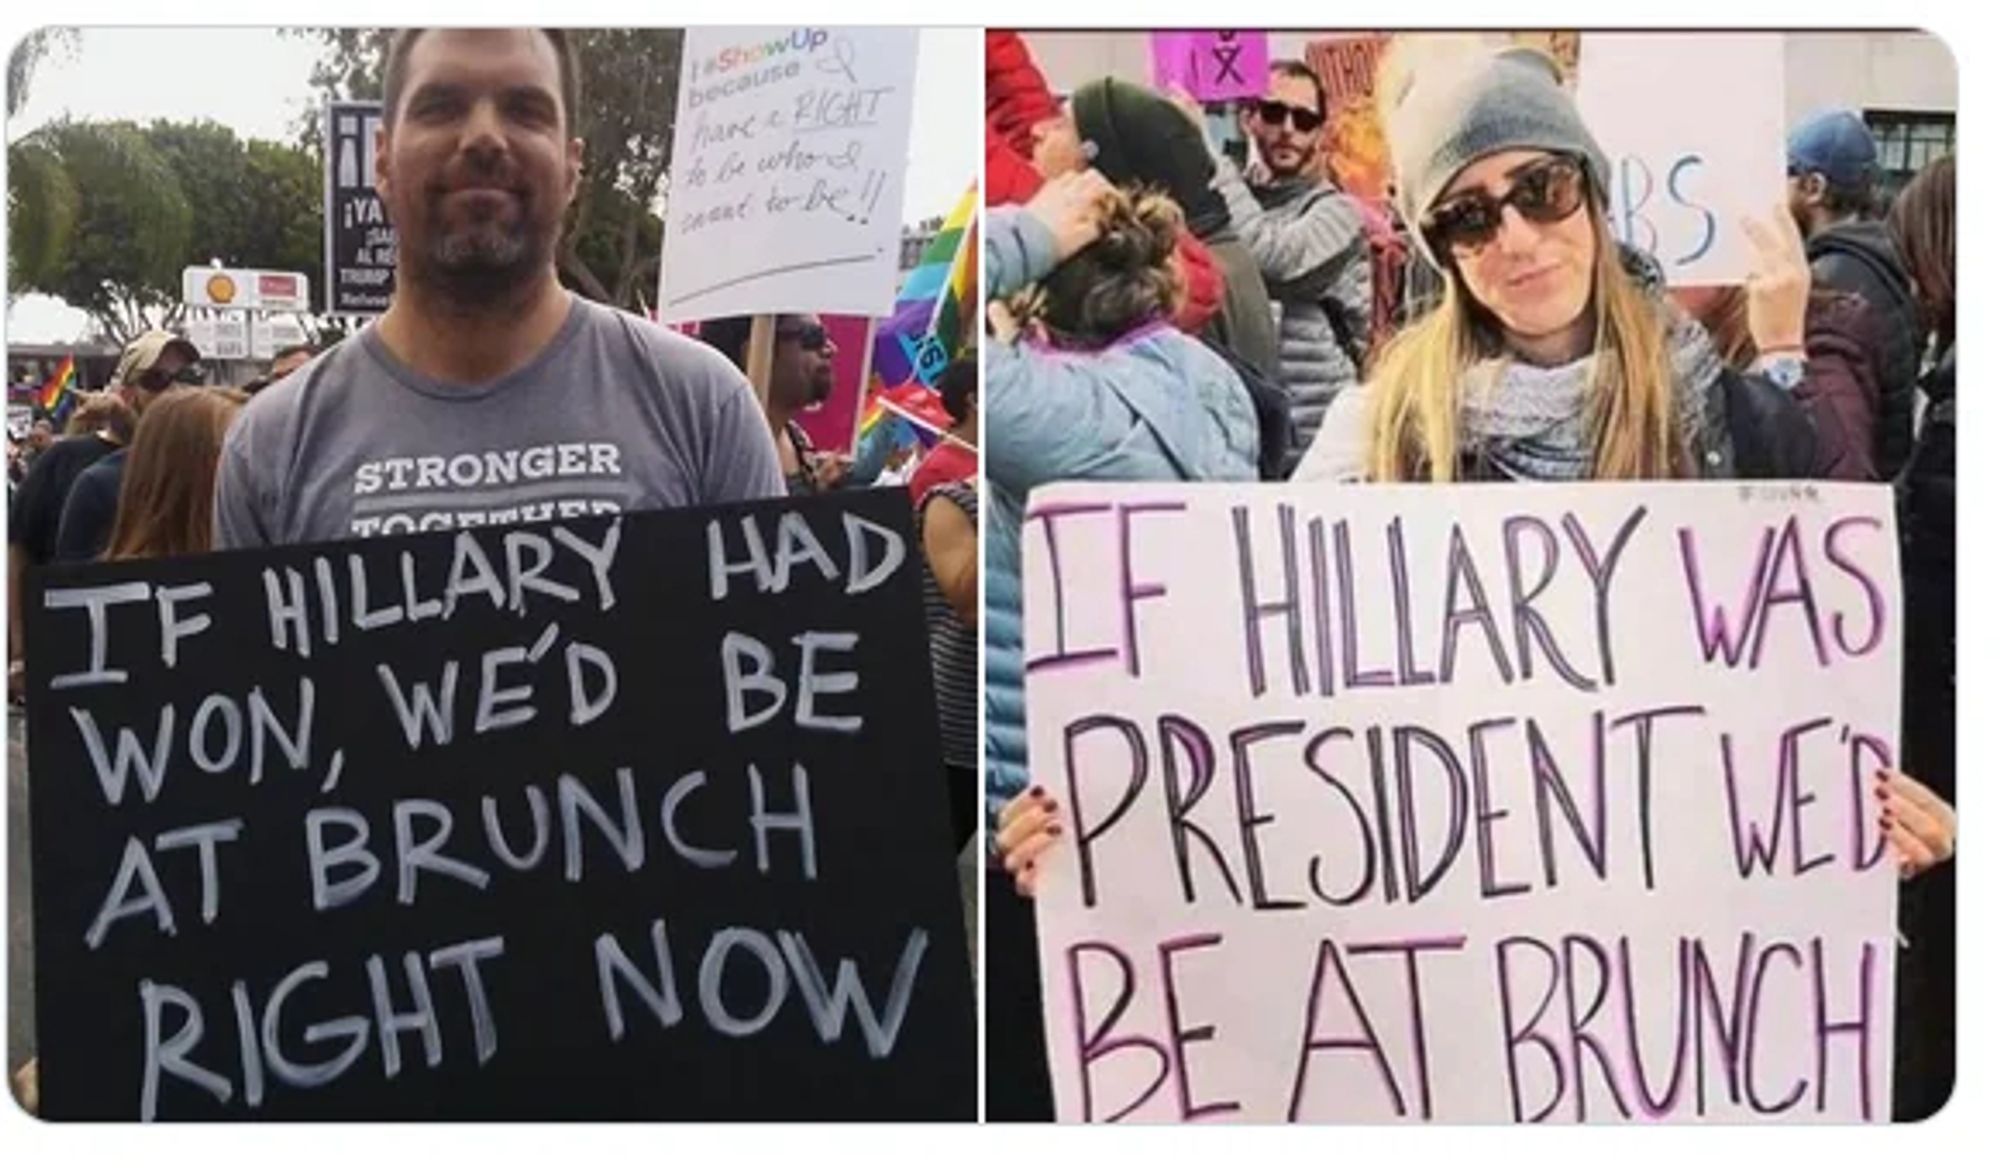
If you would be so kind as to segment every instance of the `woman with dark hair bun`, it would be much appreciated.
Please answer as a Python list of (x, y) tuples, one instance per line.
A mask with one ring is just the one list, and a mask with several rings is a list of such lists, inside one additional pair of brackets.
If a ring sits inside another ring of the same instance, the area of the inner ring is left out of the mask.
[[(1249, 392), (1223, 355), (1171, 325), (1184, 288), (1172, 259), (1182, 227), (1180, 210), (1165, 196), (1120, 191), (1094, 170), (1054, 177), (1024, 208), (989, 210), (984, 245), (985, 288), (992, 331), (985, 348), (983, 455), (991, 505), (986, 531), (984, 751), (988, 839), (997, 837), (997, 812), (1028, 789), (1020, 534), (1028, 492), (1039, 485), (1063, 481), (1256, 480), (1259, 431)], [(997, 1121), (1051, 1118), (1032, 911), (996, 857), (986, 865), (987, 1118)]]
[(1029, 490), (1061, 480), (1255, 480), (1258, 430), (1249, 395), (1225, 358), (1169, 324), (1181, 292), (1171, 260), (1183, 218), (1175, 203), (1164, 195), (1121, 191), (1093, 170), (1050, 181), (1024, 209), (990, 211), (985, 249), (986, 291), (995, 333), (987, 349), (984, 463), (994, 505), (987, 570), (986, 753), (989, 808), (995, 808), (1027, 787), (1020, 616), (1020, 525)]

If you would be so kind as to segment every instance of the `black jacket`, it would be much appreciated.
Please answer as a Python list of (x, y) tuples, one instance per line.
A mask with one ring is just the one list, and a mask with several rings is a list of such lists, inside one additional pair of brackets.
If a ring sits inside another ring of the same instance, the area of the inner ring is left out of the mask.
[(1833, 226), (1813, 236), (1806, 244), (1815, 288), (1855, 294), (1865, 301), (1875, 337), (1874, 372), (1880, 392), (1880, 410), (1875, 423), (1874, 457), (1877, 480), (1894, 479), (1909, 456), (1912, 440), (1915, 390), (1919, 373), (1923, 330), (1907, 274), (1882, 223), (1858, 221)]
[(1922, 384), (1928, 404), (1911, 456), (1898, 481), (1898, 498), (1906, 574), (1941, 588), (1948, 588), (1954, 580), (1955, 562), (1955, 346), (1947, 350)]
[[(1921, 383), (1928, 403), (1911, 456), (1896, 483), (1904, 586), (1903, 734), (1899, 766), (1949, 802), (1956, 802), (1955, 469), (1955, 349), (1949, 349)], [(1955, 1073), (1956, 921), (1955, 862), (1903, 883), (1897, 924), (1910, 943), (1898, 959), (1897, 974), (1893, 1115), (1896, 1120), (1923, 1119), (1936, 1111), (1951, 1094)]]
[(1734, 477), (1740, 479), (1806, 479), (1814, 477), (1821, 459), (1819, 440), (1809, 415), (1792, 394), (1757, 375), (1725, 369), (1716, 387), (1724, 396), (1729, 439), (1734, 458)]
[(1908, 464), (1896, 483), (1905, 599), (1905, 659), (1904, 758), (1911, 771), (1947, 799), (1955, 798), (1955, 706), (1956, 702), (1955, 567), (1955, 347), (1948, 350), (1922, 382), (1928, 405)]

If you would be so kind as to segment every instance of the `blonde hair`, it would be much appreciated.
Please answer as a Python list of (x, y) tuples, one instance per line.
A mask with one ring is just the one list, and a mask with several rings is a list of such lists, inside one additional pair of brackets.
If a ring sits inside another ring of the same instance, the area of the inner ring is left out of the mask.
[[(1590, 210), (1597, 253), (1590, 306), (1595, 322), (1593, 381), (1587, 425), (1594, 448), (1593, 476), (1599, 479), (1636, 480), (1690, 476), (1693, 458), (1678, 436), (1675, 387), (1660, 312), (1653, 300), (1621, 267), (1616, 243), (1600, 215)], [(1387, 343), (1372, 369), (1368, 475), (1371, 480), (1449, 482), (1459, 476), (1459, 417), (1462, 395), (1475, 364), (1502, 355), (1498, 323), (1475, 301), (1455, 270), (1448, 273), (1442, 302)]]

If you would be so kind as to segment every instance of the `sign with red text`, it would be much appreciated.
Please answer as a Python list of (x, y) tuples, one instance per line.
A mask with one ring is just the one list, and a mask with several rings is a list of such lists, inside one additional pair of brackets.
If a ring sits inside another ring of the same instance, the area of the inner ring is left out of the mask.
[(1565, 487), (1061, 485), (1031, 495), (1023, 532), (1030, 770), (1060, 806), (1063, 834), (1046, 859), (1036, 901), (1047, 1042), (1058, 1119), (1090, 1122), (1722, 1122), (1887, 1120), (1889, 1109), (1897, 877), (1877, 827), (1876, 771), (1895, 762), (1903, 627), (1891, 493), (1885, 486), (1720, 483)]
[(307, 312), (311, 309), (308, 277), (303, 273), (190, 266), (183, 269), (183, 303), (191, 307), (270, 312)]
[(1152, 32), (1150, 43), (1154, 86), (1161, 89), (1180, 88), (1201, 102), (1214, 102), (1264, 96), (1269, 68), (1268, 34), (1261, 31), (1201, 31)]
[(908, 161), (918, 37), (916, 28), (736, 28), (690, 28), (685, 35), (665, 221), (658, 318), (668, 322), (767, 312), (814, 312), (878, 316), (888, 314), (896, 292), (903, 188)]

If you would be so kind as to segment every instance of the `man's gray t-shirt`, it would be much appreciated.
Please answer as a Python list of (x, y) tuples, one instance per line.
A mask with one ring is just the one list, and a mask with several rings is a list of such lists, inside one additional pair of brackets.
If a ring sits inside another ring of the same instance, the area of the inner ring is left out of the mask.
[(784, 496), (774, 441), (748, 381), (722, 355), (698, 341), (574, 296), (570, 315), (555, 339), (526, 366), (486, 385), (460, 386), (433, 381), (400, 363), (370, 326), (255, 397), (232, 426), (223, 448), (215, 510), (217, 549), (335, 540)]

